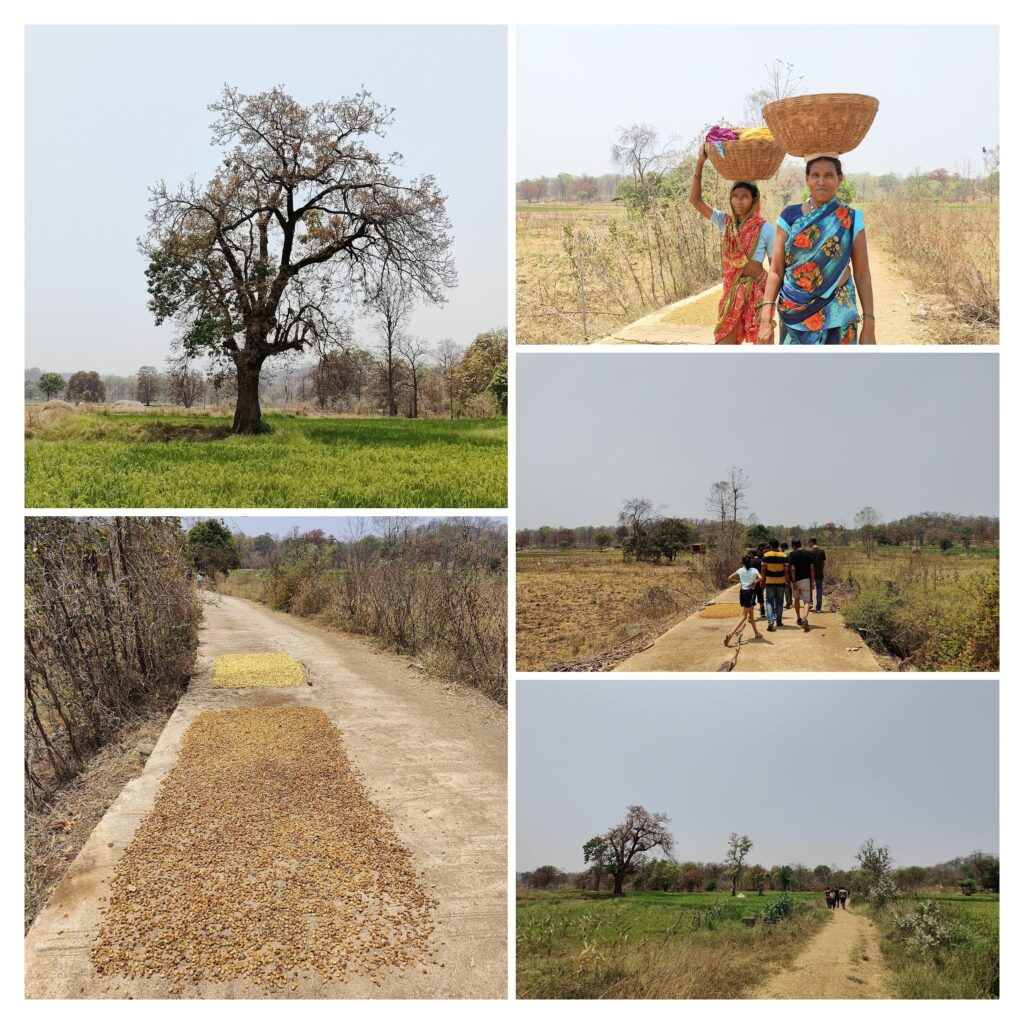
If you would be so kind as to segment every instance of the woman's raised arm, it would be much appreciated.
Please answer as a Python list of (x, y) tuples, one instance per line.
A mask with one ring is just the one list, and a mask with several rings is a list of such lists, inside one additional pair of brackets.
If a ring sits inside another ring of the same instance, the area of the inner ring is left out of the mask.
[(703, 200), (701, 187), (703, 167), (707, 160), (707, 156), (703, 144), (699, 150), (696, 163), (690, 184), (689, 197), (690, 204), (707, 219), (711, 219), (712, 207)]

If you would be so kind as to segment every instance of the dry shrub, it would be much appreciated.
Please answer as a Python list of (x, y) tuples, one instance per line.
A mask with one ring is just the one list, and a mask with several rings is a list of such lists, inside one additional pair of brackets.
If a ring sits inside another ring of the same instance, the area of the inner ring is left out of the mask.
[(694, 293), (716, 282), (721, 276), (718, 232), (680, 196), (644, 211), (614, 211), (573, 221), (569, 216), (530, 211), (520, 215), (519, 234), (540, 231), (539, 243), (545, 250), (544, 271), (518, 283), (517, 339), (522, 343), (585, 343), (599, 338), (653, 310)]
[[(273, 569), (256, 598), (279, 610), (321, 619), (326, 625), (374, 637), (389, 648), (413, 655), (425, 655), (440, 674), (474, 687), (503, 704), (507, 694), (507, 571), (504, 536), (496, 531), (487, 540), (467, 535), (415, 533), (387, 543), (375, 537), (341, 545), (329, 556), (318, 550), (306, 550)], [(231, 576), (222, 590), (232, 592)], [(245, 596), (254, 596), (247, 583)]]
[(950, 305), (953, 316), (964, 324), (994, 327), (999, 324), (999, 205), (951, 206), (904, 198), (891, 198), (872, 206), (872, 224), (878, 224), (886, 248), (893, 254), (902, 270), (916, 287), (926, 294), (942, 293)]
[(179, 694), (191, 672), (195, 657), (201, 611), (184, 552), (184, 536), (176, 519), (157, 517), (82, 519), (33, 517), (26, 520), (25, 577), (25, 738), (26, 800), (34, 807), (83, 770), (91, 753), (102, 746), (144, 702)]

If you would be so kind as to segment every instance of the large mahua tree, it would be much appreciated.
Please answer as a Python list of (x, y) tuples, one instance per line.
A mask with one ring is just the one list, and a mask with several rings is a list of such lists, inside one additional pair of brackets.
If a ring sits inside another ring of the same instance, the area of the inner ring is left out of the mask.
[(367, 137), (383, 137), (394, 112), (376, 103), (366, 90), (344, 100), (302, 106), (280, 88), (250, 96), (228, 86), (213, 110), (212, 143), (225, 149), (220, 169), (203, 188), (193, 178), (172, 190), (163, 181), (152, 189), (148, 231), (139, 244), (148, 259), (149, 304), (158, 325), (171, 317), (181, 325), (181, 345), (187, 357), (208, 354), (235, 364), (238, 384), (233, 433), (260, 433), (259, 379), (264, 362), (272, 356), (342, 343), (347, 334), (342, 301), (372, 302), (382, 289), (398, 284), (421, 301), (440, 306), (456, 281), (445, 198), (429, 174), (403, 183), (396, 174), (400, 154), (380, 155), (366, 146)]

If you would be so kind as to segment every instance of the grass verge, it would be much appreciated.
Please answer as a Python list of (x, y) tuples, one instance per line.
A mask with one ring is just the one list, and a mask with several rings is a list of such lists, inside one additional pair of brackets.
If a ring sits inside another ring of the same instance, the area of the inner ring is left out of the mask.
[(898, 999), (978, 999), (997, 998), (999, 994), (999, 896), (986, 893), (969, 897), (949, 894), (919, 898), (904, 897), (877, 914), (876, 919), (882, 934), (881, 947), (887, 965), (892, 971)]
[(829, 918), (816, 893), (793, 893), (797, 905), (791, 915), (775, 925), (744, 926), (742, 917), (756, 916), (777, 893), (762, 897), (750, 894), (742, 901), (721, 893), (640, 893), (617, 899), (595, 897), (574, 891), (531, 895), (517, 899), (517, 994), (519, 998), (632, 999), (700, 999), (743, 998), (770, 974), (792, 962), (807, 941)]

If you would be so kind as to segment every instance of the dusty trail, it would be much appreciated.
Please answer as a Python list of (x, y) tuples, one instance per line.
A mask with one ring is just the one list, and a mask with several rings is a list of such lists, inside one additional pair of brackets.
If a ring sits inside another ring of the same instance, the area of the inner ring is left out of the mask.
[[(721, 284), (698, 294), (671, 304), (615, 331), (610, 336), (597, 340), (594, 344), (713, 344), (713, 329), (721, 296)], [(913, 314), (919, 304), (919, 298), (910, 284), (897, 270), (890, 256), (878, 244), (871, 247), (870, 256), (874, 309), (877, 319), (877, 341), (879, 345), (926, 344), (930, 342), (925, 325), (915, 320)]]
[[(149, 758), (144, 773), (128, 784), (104, 816), (25, 939), (27, 998), (256, 998), (270, 996), (300, 998), (504, 998), (506, 993), (507, 874), (506, 719), (503, 709), (471, 691), (441, 682), (410, 666), (408, 659), (382, 652), (359, 638), (333, 633), (238, 598), (207, 598), (197, 672)], [(162, 777), (176, 762), (185, 730), (199, 712), (261, 705), (321, 708), (341, 732), (343, 746), (372, 800), (390, 814), (397, 832), (438, 904), (436, 938), (444, 941), (444, 964), (411, 974), (387, 976), (380, 988), (361, 976), (339, 984), (324, 984), (315, 974), (293, 991), (266, 993), (243, 982), (188, 984), (178, 996), (162, 978), (118, 982), (96, 976), (88, 959), (115, 864), (153, 804)], [(281, 689), (214, 690), (209, 684), (214, 656), (243, 651), (283, 652), (302, 661), (313, 685)]]
[(888, 984), (888, 972), (883, 962), (875, 926), (867, 917), (850, 911), (836, 910), (823, 930), (813, 937), (791, 966), (776, 974), (751, 994), (751, 998), (771, 999), (892, 999)]
[(811, 613), (809, 617), (810, 631), (806, 632), (796, 624), (795, 608), (783, 611), (783, 627), (769, 634), (766, 620), (758, 619), (758, 628), (764, 639), (755, 640), (749, 626), (745, 627), (738, 648), (734, 639), (727, 649), (722, 640), (740, 619), (739, 585), (720, 593), (715, 600), (668, 630), (648, 648), (626, 659), (614, 669), (619, 672), (679, 671), (696, 672), (733, 671), (750, 672), (881, 672), (883, 668), (860, 636), (847, 627), (838, 613)]

